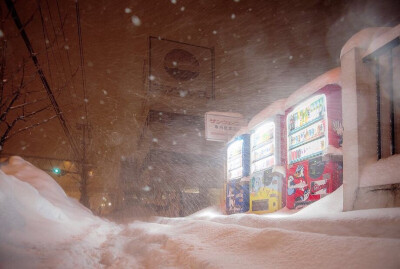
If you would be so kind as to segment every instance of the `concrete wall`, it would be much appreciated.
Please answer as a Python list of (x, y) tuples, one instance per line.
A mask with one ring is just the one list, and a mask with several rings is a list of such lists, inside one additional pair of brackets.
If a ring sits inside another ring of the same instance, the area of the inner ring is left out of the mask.
[[(343, 138), (343, 159), (344, 165), (343, 178), (343, 207), (344, 211), (359, 209), (399, 206), (399, 184), (380, 185), (378, 180), (375, 186), (360, 188), (361, 175), (364, 168), (378, 161), (377, 106), (377, 84), (375, 76), (375, 63), (371, 61), (364, 61), (366, 56), (380, 49), (393, 39), (388, 37), (387, 42), (382, 42), (382, 35), (393, 30), (397, 31), (398, 27), (391, 29), (376, 28), (364, 30), (348, 41), (342, 50), (341, 59), (341, 77), (344, 133)], [(390, 137), (385, 138), (381, 148), (384, 157), (390, 157), (387, 143)], [(387, 116), (387, 99), (385, 94), (381, 98), (382, 113)], [(381, 132), (387, 133), (389, 119), (383, 121), (381, 116)], [(389, 62), (386, 58), (379, 62), (382, 68), (387, 71)], [(378, 39), (380, 46), (376, 47), (371, 52), (371, 45), (376, 44)], [(393, 73), (393, 78), (398, 78), (399, 74)], [(387, 74), (383, 73), (383, 75), (387, 79)]]

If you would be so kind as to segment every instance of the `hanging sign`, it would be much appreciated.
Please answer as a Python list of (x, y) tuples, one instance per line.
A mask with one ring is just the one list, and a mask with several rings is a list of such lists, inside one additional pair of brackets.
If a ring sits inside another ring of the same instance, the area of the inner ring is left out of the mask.
[(211, 112), (213, 111), (205, 113), (205, 134), (206, 140), (213, 141), (217, 141), (226, 142), (230, 140), (241, 128), (247, 125), (245, 118), (241, 114), (237, 113), (223, 112)]

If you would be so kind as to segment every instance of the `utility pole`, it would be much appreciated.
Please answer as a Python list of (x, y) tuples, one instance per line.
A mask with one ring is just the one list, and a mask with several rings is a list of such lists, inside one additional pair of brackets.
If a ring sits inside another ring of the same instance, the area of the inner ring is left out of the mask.
[(81, 179), (79, 188), (81, 193), (80, 202), (84, 205), (89, 208), (89, 207), (88, 184), (91, 165), (88, 163), (87, 154), (88, 147), (91, 143), (91, 132), (89, 124), (87, 123), (79, 124), (78, 122), (77, 127), (77, 129), (82, 131), (82, 158), (80, 162), (81, 164)]

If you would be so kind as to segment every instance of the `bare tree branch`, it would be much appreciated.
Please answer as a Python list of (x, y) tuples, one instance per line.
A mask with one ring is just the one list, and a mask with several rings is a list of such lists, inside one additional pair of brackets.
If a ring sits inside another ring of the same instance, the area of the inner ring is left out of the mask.
[(10, 110), (13, 110), (21, 108), (23, 109), (27, 107), (26, 106), (30, 105), (35, 104), (41, 101), (49, 99), (46, 97), (42, 97), (44, 98), (37, 99), (31, 102), (26, 102), (22, 104), (11, 107)]
[(31, 129), (40, 125), (46, 123), (51, 120), (57, 117), (57, 115), (53, 115), (53, 116), (44, 120), (31, 125), (20, 129), (16, 131), (9, 135), (10, 136), (5, 137), (5, 140), (9, 139), (15, 135), (21, 132)]

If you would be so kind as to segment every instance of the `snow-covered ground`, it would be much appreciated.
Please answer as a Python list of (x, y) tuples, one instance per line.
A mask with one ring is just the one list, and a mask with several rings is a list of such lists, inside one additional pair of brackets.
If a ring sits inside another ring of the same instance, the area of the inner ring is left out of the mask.
[(242, 214), (226, 216), (212, 208), (205, 209), (191, 216), (183, 218), (155, 218), (151, 221), (133, 221), (127, 224), (117, 224), (95, 216), (76, 201), (66, 196), (64, 192), (50, 176), (21, 159), (13, 156), (8, 165), (1, 167), (0, 178), (0, 268), (241, 268), (245, 266), (256, 268), (400, 268), (400, 208), (395, 208), (342, 212), (342, 189), (297, 212), (285, 210), (267, 215)]

